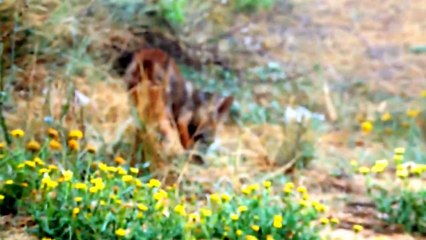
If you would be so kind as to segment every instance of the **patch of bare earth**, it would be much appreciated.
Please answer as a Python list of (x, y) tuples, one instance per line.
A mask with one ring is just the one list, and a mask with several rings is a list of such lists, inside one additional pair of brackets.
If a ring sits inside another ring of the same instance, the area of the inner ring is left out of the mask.
[[(361, 81), (368, 84), (370, 90), (395, 95), (403, 94), (416, 97), (422, 89), (426, 89), (426, 75), (423, 69), (426, 64), (426, 54), (413, 54), (409, 48), (419, 45), (424, 45), (426, 40), (426, 23), (423, 19), (426, 14), (426, 1), (404, 1), (392, 0), (378, 1), (356, 0), (293, 0), (291, 11), (275, 9), (275, 14), (249, 25), (240, 36), (241, 44), (245, 44), (262, 53), (259, 62), (267, 63), (272, 60), (280, 62), (286, 70), (300, 72), (307, 71), (317, 63), (325, 69), (323, 79), (327, 80), (331, 85)], [(343, 220), (340, 228), (330, 233), (337, 239), (355, 239), (351, 230), (352, 224), (362, 224), (366, 229), (358, 239), (405, 239), (422, 239), (401, 233), (401, 229), (385, 226), (378, 219), (377, 214), (363, 191), (364, 187), (362, 178), (353, 178), (346, 176), (343, 168), (340, 177), (330, 176), (330, 170), (338, 168), (340, 161), (348, 161), (363, 151), (366, 155), (380, 152), (383, 146), (365, 141), (361, 147), (347, 147), (351, 133), (347, 131), (336, 131), (323, 136), (317, 144), (318, 156), (311, 169), (298, 173), (299, 179), (311, 187), (316, 198), (324, 199), (333, 210), (330, 214)], [(312, 75), (314, 81), (319, 79)]]

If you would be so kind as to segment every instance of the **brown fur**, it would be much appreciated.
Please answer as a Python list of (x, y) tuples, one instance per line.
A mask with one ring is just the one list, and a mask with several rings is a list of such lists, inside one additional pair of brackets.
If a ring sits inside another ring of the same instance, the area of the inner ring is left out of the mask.
[[(137, 109), (139, 117), (147, 128), (158, 132), (165, 139), (165, 142), (171, 145), (179, 145), (182, 149), (187, 150), (193, 148), (195, 144), (199, 142), (208, 145), (214, 140), (216, 129), (231, 106), (233, 101), (233, 96), (223, 97), (218, 95), (194, 89), (193, 85), (182, 76), (175, 62), (166, 53), (159, 49), (142, 49), (133, 55), (133, 59), (126, 71), (125, 79), (133, 101)], [(161, 151), (168, 151), (162, 146)], [(177, 134), (178, 141), (174, 140)]]

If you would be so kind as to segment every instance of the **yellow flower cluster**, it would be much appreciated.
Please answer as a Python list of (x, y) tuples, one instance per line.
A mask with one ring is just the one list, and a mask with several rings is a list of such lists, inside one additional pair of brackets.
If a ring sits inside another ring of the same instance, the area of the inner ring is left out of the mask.
[(384, 159), (385, 160), (380, 160), (376, 161), (374, 165), (371, 168), (371, 172), (376, 173), (381, 173), (388, 167), (389, 163), (388, 161)]

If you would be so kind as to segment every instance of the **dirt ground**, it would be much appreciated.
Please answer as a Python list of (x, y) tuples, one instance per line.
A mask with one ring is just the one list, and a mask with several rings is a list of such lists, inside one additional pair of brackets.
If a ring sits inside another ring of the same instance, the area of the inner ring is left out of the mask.
[[(317, 63), (325, 69), (323, 79), (327, 79), (330, 83), (343, 84), (359, 81), (368, 83), (372, 90), (394, 94), (418, 95), (419, 91), (426, 88), (426, 73), (423, 69), (426, 64), (426, 54), (413, 54), (409, 48), (426, 44), (426, 0), (409, 0), (405, 1), (391, 0), (291, 0), (292, 11), (276, 9), (275, 14), (252, 24), (242, 31), (239, 40), (254, 51), (258, 50), (262, 52), (259, 61), (265, 63), (273, 60), (282, 64), (284, 68), (296, 72), (305, 72)], [(330, 232), (334, 239), (422, 239), (399, 233), (395, 230), (389, 230), (387, 234), (379, 233), (373, 230), (377, 222), (370, 220), (374, 214), (366, 207), (355, 206), (352, 210), (343, 204), (345, 198), (350, 198), (355, 202), (362, 202), (365, 197), (360, 189), (362, 185), (362, 179), (335, 179), (329, 175), (329, 168), (323, 159), (338, 154), (344, 155), (340, 158), (353, 156), (358, 149), (348, 149), (344, 144), (336, 144), (336, 133), (330, 133), (329, 136), (323, 136), (315, 148), (320, 150), (312, 168), (301, 172), (307, 185), (312, 188), (316, 198), (324, 199), (333, 210), (333, 215), (342, 219), (347, 223), (362, 224), (367, 228), (360, 236), (354, 236), (349, 225)], [(236, 172), (242, 173), (252, 166), (241, 166), (237, 169), (197, 169), (201, 173), (209, 172), (210, 180), (216, 171), (224, 178), (234, 176)], [(0, 239), (26, 239), (21, 231), (13, 231), (0, 234)], [(336, 164), (330, 160), (329, 165)], [(345, 137), (340, 141), (345, 142)]]
[[(333, 84), (347, 84), (359, 81), (368, 84), (371, 91), (384, 92), (390, 95), (418, 96), (419, 92), (426, 88), (426, 73), (423, 68), (426, 64), (426, 54), (413, 54), (410, 48), (426, 45), (426, 23), (423, 19), (426, 13), (426, 1), (409, 1), (387, 0), (382, 1), (348, 0), (293, 0), (291, 12), (276, 10), (276, 14), (251, 25), (242, 41), (248, 43), (265, 51), (262, 55), (263, 62), (276, 61), (294, 71), (303, 72), (318, 63), (325, 69), (323, 78)], [(319, 153), (312, 169), (299, 175), (304, 175), (306, 183), (315, 189), (316, 197), (326, 199), (336, 215), (347, 222), (364, 225), (367, 229), (357, 239), (424, 239), (400, 233), (395, 229), (382, 233), (375, 232), (374, 211), (358, 206), (351, 209), (342, 205), (342, 199), (350, 199), (354, 202), (365, 200), (365, 195), (358, 190), (362, 188), (363, 179), (334, 179), (327, 173), (330, 166), (337, 163), (331, 159), (338, 155), (348, 160), (364, 149), (350, 149), (344, 144), (349, 133), (345, 132), (332, 132), (321, 138), (316, 148)], [(356, 239), (349, 226), (331, 232), (335, 239)], [(308, 176), (322, 176), (319, 180)]]

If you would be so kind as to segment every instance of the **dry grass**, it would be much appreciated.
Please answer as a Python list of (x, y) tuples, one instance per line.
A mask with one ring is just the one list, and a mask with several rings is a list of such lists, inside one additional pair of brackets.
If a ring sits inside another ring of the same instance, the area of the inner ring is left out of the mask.
[[(426, 64), (426, 56), (409, 53), (409, 47), (425, 43), (426, 31), (423, 19), (426, 13), (426, 3), (421, 1), (404, 2), (395, 0), (377, 1), (362, 1), (346, 0), (337, 2), (330, 0), (318, 1), (294, 0), (292, 12), (280, 11), (268, 18), (261, 18), (235, 34), (238, 44), (251, 50), (252, 62), (247, 61), (247, 53), (235, 54), (235, 65), (242, 66), (267, 63), (274, 60), (293, 72), (308, 72), (316, 63), (324, 68), (322, 78), (315, 74), (308, 74), (320, 89), (312, 92), (311, 97), (326, 111), (326, 98), (321, 88), (326, 82), (335, 87), (332, 91), (337, 91), (339, 86), (349, 86), (358, 81), (366, 83), (370, 92), (384, 92), (390, 96), (399, 95), (416, 96), (421, 89), (426, 89), (426, 77), (422, 69)], [(48, 68), (45, 61), (52, 61), (54, 54), (42, 57), (36, 56), (26, 63), (18, 78), (22, 85), (28, 86), (32, 91), (13, 92), (13, 111), (6, 111), (7, 124), (12, 128), (25, 126), (30, 135), (44, 128), (43, 117), (49, 116), (60, 120), (62, 105), (71, 102), (71, 108), (62, 121), (64, 128), (84, 128), (87, 136), (98, 145), (106, 144), (109, 153), (113, 152), (112, 146), (119, 141), (132, 141), (135, 125), (130, 112), (129, 96), (120, 78), (109, 72), (109, 58), (100, 58), (106, 61), (82, 61), (79, 56), (68, 56), (68, 62), (79, 63), (76, 68), (83, 69), (80, 76), (66, 76), (63, 68), (56, 69)], [(179, 181), (198, 182), (207, 189), (213, 189), (228, 184), (238, 189), (244, 182), (275, 177), (283, 175), (283, 169), (278, 168), (275, 164), (281, 143), (285, 142), (286, 136), (279, 126), (270, 124), (253, 126), (226, 126), (219, 131), (219, 138), (222, 144), (219, 151), (207, 157), (207, 166), (202, 167), (185, 164), (177, 167), (180, 173)], [(78, 26), (80, 36), (87, 36), (91, 41), (87, 50), (91, 53), (101, 53), (107, 49), (105, 55), (112, 57), (116, 53), (108, 48), (113, 42), (125, 47), (137, 44), (138, 40), (121, 26), (113, 25), (103, 11), (97, 12), (94, 17), (78, 18), (83, 9), (75, 9), (75, 13), (53, 25), (44, 23), (47, 10), (37, 10), (33, 4), (26, 21), (42, 32), (50, 32), (48, 38), (54, 36), (65, 41), (51, 41), (56, 47), (66, 49), (72, 47), (72, 30)], [(316, 147), (319, 151), (310, 171), (297, 173), (299, 180), (312, 186), (330, 184), (330, 173), (341, 162), (369, 154), (381, 153), (382, 145), (368, 141), (358, 134), (330, 126), (327, 135), (317, 136), (319, 140)], [(378, 102), (363, 102), (358, 106), (350, 100), (354, 97), (351, 93), (343, 91), (333, 95), (332, 102), (338, 113), (337, 120), (348, 125), (354, 121), (347, 116), (353, 116), (358, 111), (370, 112), (379, 108)], [(344, 211), (340, 192), (332, 187), (317, 191), (317, 198), (328, 198), (330, 202), (336, 201), (336, 211)], [(70, 85), (90, 99), (87, 104), (79, 104), (67, 91)], [(357, 189), (359, 180), (349, 179), (347, 183), (337, 183), (342, 188)], [(349, 148), (347, 142), (354, 138), (365, 140), (363, 147)], [(351, 233), (345, 230), (339, 230), (333, 233), (343, 239), (352, 239)], [(415, 239), (404, 235), (393, 234), (383, 239)], [(366, 231), (364, 239), (373, 239), (374, 232)], [(343, 196), (361, 197), (363, 193), (352, 192)], [(45, 6), (59, 5), (58, 1), (45, 1)], [(230, 49), (229, 42), (223, 40), (224, 49)], [(324, 172), (324, 181), (318, 181), (318, 176)], [(383, 112), (390, 107), (386, 103)], [(48, 78), (55, 80), (48, 84)], [(251, 20), (240, 18), (242, 22)]]

